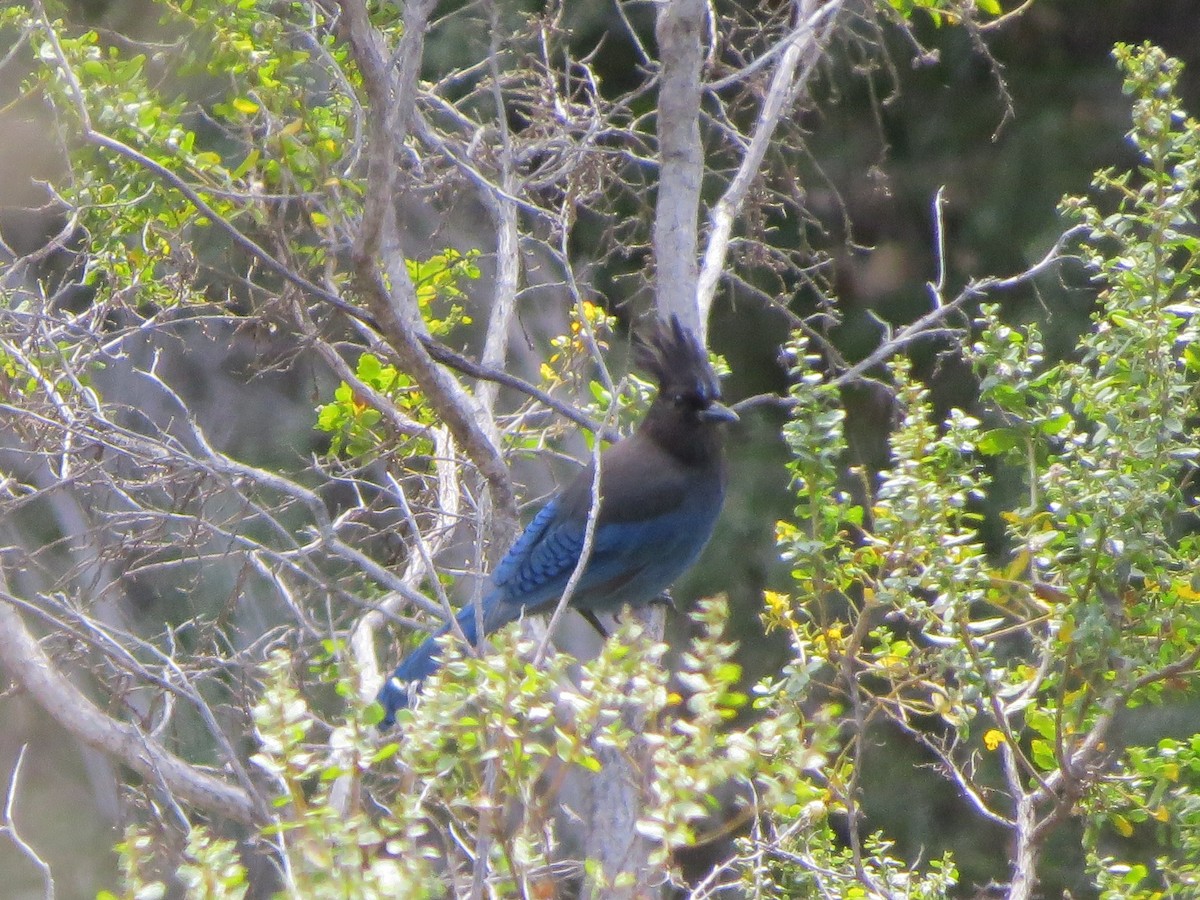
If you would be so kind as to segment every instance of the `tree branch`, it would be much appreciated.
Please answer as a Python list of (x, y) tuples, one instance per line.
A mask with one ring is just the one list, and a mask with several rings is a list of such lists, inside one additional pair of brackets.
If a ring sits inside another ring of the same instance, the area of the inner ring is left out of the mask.
[(7, 834), (20, 853), (30, 861), (39, 871), (43, 884), (43, 895), (46, 900), (55, 900), (55, 886), (52, 872), (48, 863), (40, 857), (35, 849), (22, 838), (17, 827), (15, 816), (15, 807), (21, 772), (28, 748), (28, 744), (23, 744), (17, 754), (13, 767), (3, 805), (3, 812), (0, 816), (0, 834)]
[(1008, 290), (1031, 281), (1062, 260), (1064, 248), (1074, 239), (1087, 231), (1087, 227), (1080, 224), (1062, 233), (1048, 252), (1034, 265), (1015, 275), (1003, 278), (990, 277), (971, 281), (950, 302), (941, 302), (940, 295), (930, 311), (881, 344), (865, 358), (834, 378), (832, 383), (839, 386), (851, 383), (859, 379), (863, 374), (886, 360), (914, 341), (932, 334), (952, 315), (960, 312), (968, 301), (981, 298), (993, 291)]
[(493, 437), (495, 428), (486, 412), (449, 373), (434, 363), (419, 335), (428, 333), (406, 265), (396, 215), (396, 172), (414, 109), (417, 76), (424, 45), (424, 32), (436, 0), (413, 0), (405, 5), (404, 31), (393, 60), (384, 61), (382, 38), (370, 25), (365, 6), (357, 0), (338, 0), (347, 20), (352, 51), (361, 70), (371, 107), (377, 112), (370, 127), (366, 200), (353, 255), (357, 283), (398, 363), (414, 380), (484, 478), (493, 507), (492, 544), (501, 544), (514, 532), (518, 521), (516, 499), (507, 467)]
[(752, 136), (737, 171), (720, 199), (709, 213), (710, 229), (697, 289), (700, 320), (706, 320), (726, 264), (733, 226), (742, 209), (750, 188), (761, 171), (764, 158), (783, 114), (790, 110), (805, 87), (819, 59), (824, 45), (836, 22), (843, 0), (799, 0), (795, 5), (797, 24), (788, 36), (766, 55), (773, 56), (782, 47), (779, 63), (772, 77), (770, 86), (760, 108)]
[(659, 182), (654, 227), (655, 291), (658, 316), (667, 321), (673, 314), (704, 339), (706, 326), (696, 301), (698, 217), (704, 160), (700, 136), (701, 68), (704, 57), (703, 39), (708, 10), (704, 0), (671, 0), (661, 6), (655, 26), (662, 64), (658, 96)]
[(5, 595), (0, 595), (0, 664), (11, 678), (52, 718), (78, 741), (117, 760), (166, 792), (207, 813), (252, 825), (263, 824), (269, 820), (268, 813), (243, 789), (202, 771), (169, 752), (156, 741), (132, 725), (114, 720), (105, 715), (64, 676), (42, 650)]

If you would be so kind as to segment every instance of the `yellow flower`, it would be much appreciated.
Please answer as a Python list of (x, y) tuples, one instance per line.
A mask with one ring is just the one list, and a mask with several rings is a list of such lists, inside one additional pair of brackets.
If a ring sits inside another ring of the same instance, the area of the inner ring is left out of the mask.
[(769, 590), (764, 590), (764, 601), (768, 609), (775, 615), (784, 616), (790, 609), (790, 598), (788, 594)]
[(791, 610), (791, 599), (788, 594), (774, 591), (765, 590), (763, 593), (765, 610), (763, 616), (764, 623), (766, 624), (768, 633), (777, 627), (794, 628)]

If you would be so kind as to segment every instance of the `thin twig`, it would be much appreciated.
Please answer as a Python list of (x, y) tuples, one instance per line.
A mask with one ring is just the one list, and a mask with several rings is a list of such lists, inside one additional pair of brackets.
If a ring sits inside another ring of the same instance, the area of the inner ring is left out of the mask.
[(45, 712), (78, 741), (119, 760), (146, 778), (161, 785), (168, 796), (174, 795), (202, 810), (248, 824), (263, 823), (267, 818), (266, 812), (241, 788), (209, 774), (173, 755), (132, 725), (114, 720), (103, 713), (68, 680), (45, 654), (12, 607), (0, 595), (0, 664), (12, 679), (24, 689)]
[(855, 381), (863, 374), (881, 363), (912, 342), (928, 336), (951, 315), (960, 311), (968, 301), (982, 298), (991, 292), (1008, 290), (1030, 282), (1064, 259), (1062, 251), (1070, 242), (1087, 231), (1087, 226), (1080, 225), (1064, 231), (1041, 260), (1022, 272), (1005, 278), (991, 277), (970, 281), (954, 299), (929, 311), (883, 343), (865, 358), (834, 378), (831, 383), (841, 386)]
[(52, 872), (48, 863), (40, 857), (34, 848), (23, 839), (18, 830), (15, 818), (15, 807), (21, 771), (29, 744), (22, 745), (16, 756), (6, 792), (2, 818), (0, 818), (0, 834), (6, 834), (20, 852), (40, 871), (43, 884), (43, 897), (47, 900), (55, 900), (55, 885)]
[(759, 176), (766, 154), (783, 115), (794, 105), (820, 58), (820, 51), (834, 25), (843, 0), (821, 3), (816, 0), (804, 0), (796, 5), (797, 25), (781, 43), (784, 48), (759, 112), (750, 141), (734, 176), (720, 199), (709, 214), (710, 232), (698, 278), (697, 301), (701, 321), (706, 321), (720, 280), (725, 269), (733, 226), (755, 179)]
[[(602, 443), (598, 439), (593, 442), (592, 455), (592, 475), (589, 506), (580, 555), (560, 598), (549, 620), (544, 634), (533, 659), (533, 664), (538, 667), (542, 665), (561, 618), (568, 606), (589, 563), (593, 551), (596, 525), (600, 513), (602, 499), (600, 490), (602, 475), (601, 455)], [(609, 418), (615, 418), (621, 391), (614, 390), (612, 394), (613, 402), (609, 410)]]

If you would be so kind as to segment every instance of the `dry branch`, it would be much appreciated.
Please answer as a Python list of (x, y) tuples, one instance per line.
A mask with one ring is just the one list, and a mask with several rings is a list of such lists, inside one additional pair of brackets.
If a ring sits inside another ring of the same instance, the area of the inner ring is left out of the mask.
[(239, 787), (208, 773), (168, 752), (156, 741), (132, 725), (114, 720), (103, 713), (60, 672), (58, 667), (42, 650), (6, 596), (0, 598), (0, 666), (39, 706), (80, 743), (102, 752), (126, 765), (155, 787), (213, 816), (228, 818), (246, 824), (265, 824), (270, 818), (261, 800)]

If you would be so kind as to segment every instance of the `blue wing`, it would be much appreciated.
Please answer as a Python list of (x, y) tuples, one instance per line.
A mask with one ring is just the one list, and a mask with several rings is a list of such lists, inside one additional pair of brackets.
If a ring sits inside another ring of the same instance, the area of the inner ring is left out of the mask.
[(492, 573), (492, 584), (497, 588), (512, 595), (514, 599), (530, 594), (542, 584), (553, 578), (564, 567), (572, 569), (581, 552), (584, 529), (562, 514), (563, 500), (559, 494), (546, 503), (510, 548)]
[[(571, 600), (572, 607), (597, 610), (613, 609), (623, 603), (637, 604), (649, 600), (660, 593), (692, 563), (710, 536), (714, 517), (686, 502), (670, 512), (643, 519), (605, 520), (603, 513), (598, 521), (588, 564)], [(532, 521), (495, 570), (491, 579), (501, 607), (516, 607), (507, 615), (496, 616), (508, 620), (524, 611), (535, 612), (559, 600), (582, 554), (587, 519), (566, 513), (562, 496), (552, 499)]]

